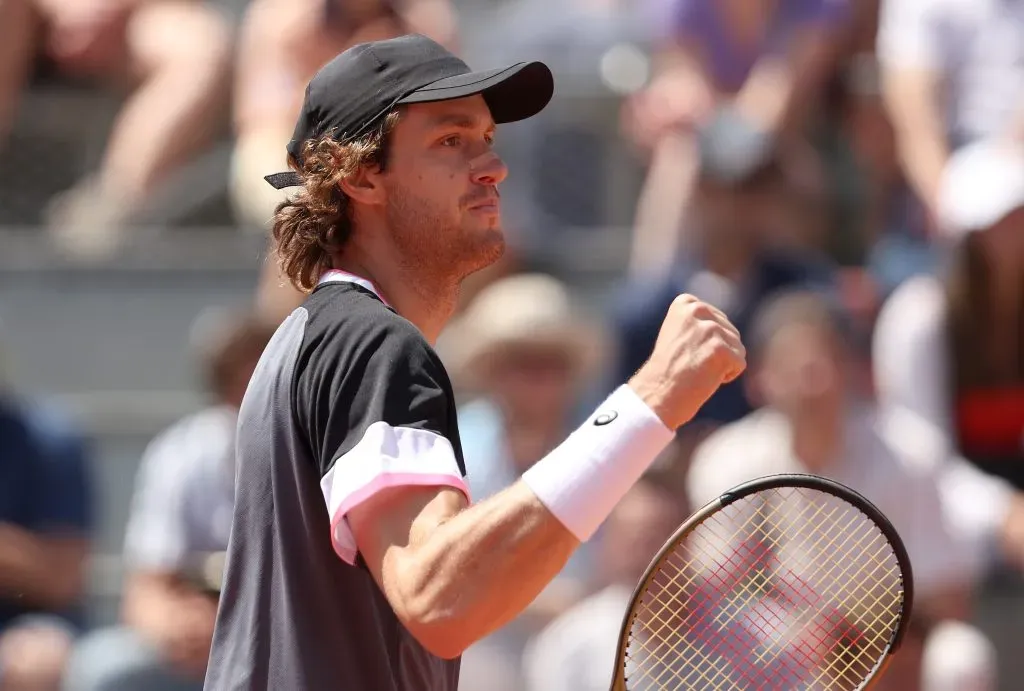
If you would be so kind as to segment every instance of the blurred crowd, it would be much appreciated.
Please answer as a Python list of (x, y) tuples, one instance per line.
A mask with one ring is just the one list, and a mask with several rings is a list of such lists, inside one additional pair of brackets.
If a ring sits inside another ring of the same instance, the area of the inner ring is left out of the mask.
[[(480, 66), (537, 58), (551, 64), (558, 84), (553, 112), (502, 132), (498, 144), (512, 171), (503, 193), (509, 250), (503, 262), (466, 283), (460, 312), (437, 346), (456, 384), (469, 485), (475, 500), (504, 488), (560, 442), (598, 401), (645, 362), (672, 298), (688, 292), (721, 308), (740, 329), (751, 355), (748, 372), (716, 394), (601, 529), (521, 617), (466, 652), (462, 690), (593, 691), (607, 689), (623, 613), (638, 578), (668, 534), (691, 512), (733, 484), (776, 472), (809, 472), (833, 478), (863, 493), (892, 520), (910, 552), (918, 592), (911, 635), (880, 688), (893, 691), (991, 691), (1020, 687), (1000, 674), (999, 644), (976, 622), (975, 605), (991, 578), (1024, 568), (1024, 0), (504, 0), (463, 6), (448, 0), (250, 0), (237, 12), (199, 0), (0, 0), (0, 142), (17, 129), (20, 95), (43, 79), (116, 94), (120, 106), (94, 168), (40, 212), (40, 231), (72, 262), (113, 258), (168, 188), (197, 177), (225, 186), (233, 230), (264, 233), (280, 196), (261, 177), (281, 169), (306, 82), (326, 60), (355, 42), (413, 32), (428, 34)], [(124, 541), (120, 621), (97, 627), (85, 613), (90, 540), (99, 514), (91, 439), (63, 411), (39, 404), (31, 392), (0, 386), (0, 691), (152, 691), (201, 689), (216, 609), (220, 561), (230, 530), (235, 415), (253, 368), (277, 324), (303, 297), (283, 282), (270, 256), (260, 267), (251, 308), (202, 316), (191, 341), (209, 403), (154, 437), (142, 458)], [(617, 225), (628, 249), (618, 279), (599, 295), (573, 284), (573, 261), (586, 261), (586, 232)], [(217, 183), (202, 178), (195, 164), (222, 140), (230, 143), (230, 162)], [(557, 100), (592, 109), (585, 95), (599, 90), (615, 114), (597, 127)], [(618, 167), (615, 149), (641, 171), (635, 182), (598, 172)], [(553, 262), (548, 247), (568, 237), (577, 249)], [(625, 194), (630, 217), (608, 210)]]

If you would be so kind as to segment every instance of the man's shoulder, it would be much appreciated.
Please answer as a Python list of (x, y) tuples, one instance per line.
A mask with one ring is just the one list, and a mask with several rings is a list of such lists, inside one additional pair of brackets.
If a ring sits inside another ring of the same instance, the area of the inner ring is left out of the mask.
[(394, 347), (403, 345), (429, 348), (429, 344), (421, 331), (406, 319), (398, 314), (370, 291), (357, 285), (345, 283), (332, 283), (318, 287), (301, 308), (307, 312), (306, 339), (354, 342), (371, 340), (384, 346)]
[(343, 367), (397, 369), (413, 365), (433, 369), (441, 367), (441, 361), (431, 344), (417, 327), (386, 305), (373, 294), (357, 286), (341, 285), (325, 285), (318, 289), (302, 307), (307, 315), (299, 358), (301, 369), (306, 369), (311, 365), (316, 368), (316, 362), (328, 362), (331, 368)]

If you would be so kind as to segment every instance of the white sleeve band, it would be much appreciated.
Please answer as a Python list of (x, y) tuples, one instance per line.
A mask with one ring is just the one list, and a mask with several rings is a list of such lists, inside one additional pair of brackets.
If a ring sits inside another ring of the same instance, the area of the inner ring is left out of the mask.
[(522, 479), (559, 521), (563, 523), (582, 543), (589, 540), (623, 497), (676, 436), (629, 386), (623, 385), (610, 395), (592, 416), (559, 446), (523, 474)]

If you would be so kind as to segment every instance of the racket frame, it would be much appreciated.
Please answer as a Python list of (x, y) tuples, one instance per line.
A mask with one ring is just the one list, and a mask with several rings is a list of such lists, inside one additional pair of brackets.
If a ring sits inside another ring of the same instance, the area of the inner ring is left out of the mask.
[(892, 546), (901, 570), (903, 589), (899, 621), (893, 633), (884, 656), (861, 690), (868, 690), (881, 678), (893, 655), (898, 651), (906, 633), (912, 612), (914, 593), (912, 567), (905, 545), (895, 528), (884, 514), (864, 496), (845, 485), (823, 477), (811, 474), (790, 473), (765, 476), (737, 485), (707, 503), (682, 523), (654, 556), (632, 594), (621, 627), (611, 687), (610, 691), (627, 691), (625, 673), (625, 659), (632, 622), (637, 616), (636, 606), (658, 572), (657, 567), (668, 552), (674, 548), (694, 529), (713, 515), (736, 501), (757, 493), (774, 489), (789, 488), (811, 489), (832, 495), (852, 505), (874, 522)]

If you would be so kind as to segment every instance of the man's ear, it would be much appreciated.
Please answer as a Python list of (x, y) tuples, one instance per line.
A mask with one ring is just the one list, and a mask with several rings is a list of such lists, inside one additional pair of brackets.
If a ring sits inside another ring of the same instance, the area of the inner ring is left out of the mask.
[(384, 187), (382, 183), (383, 172), (376, 166), (360, 166), (356, 172), (340, 181), (339, 186), (346, 196), (358, 203), (366, 205), (382, 205), (384, 201)]

